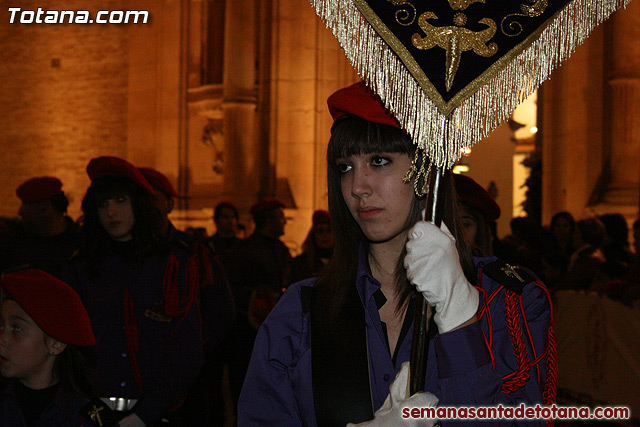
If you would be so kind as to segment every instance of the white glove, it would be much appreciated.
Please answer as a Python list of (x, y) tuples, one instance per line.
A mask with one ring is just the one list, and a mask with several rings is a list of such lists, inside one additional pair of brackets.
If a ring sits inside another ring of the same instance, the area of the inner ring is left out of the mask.
[(403, 418), (403, 408), (411, 408), (436, 407), (439, 399), (431, 393), (427, 392), (420, 392), (415, 394), (409, 398), (406, 398), (408, 388), (409, 370), (409, 362), (404, 362), (399, 372), (390, 387), (390, 392), (382, 406), (375, 412), (373, 420), (357, 424), (348, 423), (347, 427), (403, 427), (420, 426), (431, 427), (436, 423), (437, 419)]
[(118, 424), (121, 427), (144, 427), (147, 425), (134, 413), (133, 413), (120, 420)]
[(406, 245), (407, 253), (404, 263), (407, 273), (407, 277), (423, 295), (430, 305), (434, 306), (436, 311), (434, 318), (440, 333), (445, 333), (459, 326), (473, 317), (477, 311), (479, 299), (478, 291), (468, 282), (461, 267), (455, 243), (455, 239), (443, 221), (441, 229), (430, 222), (418, 221), (409, 232), (409, 239)]

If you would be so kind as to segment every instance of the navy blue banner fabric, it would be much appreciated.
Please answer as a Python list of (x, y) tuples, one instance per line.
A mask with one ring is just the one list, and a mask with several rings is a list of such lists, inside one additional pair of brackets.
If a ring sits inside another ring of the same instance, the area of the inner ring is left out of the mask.
[(571, 0), (540, 0), (536, 1), (492, 0), (355, 0), (356, 6), (369, 22), (403, 61), (421, 86), (431, 85), (445, 103), (461, 92), (473, 92), (495, 74), (533, 41), (555, 16)]

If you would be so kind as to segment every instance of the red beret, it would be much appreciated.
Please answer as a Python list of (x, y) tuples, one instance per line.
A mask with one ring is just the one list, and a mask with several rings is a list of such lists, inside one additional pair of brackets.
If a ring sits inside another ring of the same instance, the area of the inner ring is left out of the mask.
[(329, 224), (330, 222), (330, 216), (328, 211), (324, 210), (317, 210), (313, 213), (312, 222), (314, 224)]
[(117, 157), (107, 156), (102, 156), (91, 160), (87, 166), (86, 170), (89, 177), (92, 181), (107, 176), (116, 176), (128, 178), (140, 186), (153, 195), (154, 193), (153, 189), (149, 183), (142, 174), (135, 166), (123, 159)]
[(454, 174), (454, 182), (457, 194), (460, 200), (469, 204), (480, 211), (488, 221), (495, 221), (500, 217), (501, 209), (489, 192), (488, 192), (474, 180), (466, 175), (458, 174)]
[(64, 282), (41, 270), (29, 269), (8, 273), (2, 278), (1, 285), (11, 299), (15, 300), (20, 306), (47, 335), (66, 344), (82, 346), (93, 346), (96, 342), (88, 315), (79, 297), (73, 289)]
[(274, 209), (281, 208), (285, 207), (284, 203), (276, 199), (271, 199), (267, 198), (260, 201), (251, 206), (250, 211), (251, 215), (255, 216), (257, 214)]
[(172, 184), (166, 176), (160, 172), (152, 168), (142, 167), (138, 168), (145, 178), (151, 185), (159, 190), (163, 193), (169, 196), (173, 197), (177, 197), (178, 195)]
[(24, 202), (38, 202), (50, 199), (54, 195), (60, 193), (62, 188), (62, 183), (58, 178), (52, 177), (36, 177), (28, 180), (21, 184), (16, 190), (16, 195)]
[(388, 125), (401, 129), (399, 122), (396, 119), (385, 107), (378, 95), (374, 94), (366, 85), (363, 80), (360, 82), (339, 90), (330, 96), (327, 101), (330, 113), (334, 121), (346, 114), (350, 114), (361, 118), (371, 122)]

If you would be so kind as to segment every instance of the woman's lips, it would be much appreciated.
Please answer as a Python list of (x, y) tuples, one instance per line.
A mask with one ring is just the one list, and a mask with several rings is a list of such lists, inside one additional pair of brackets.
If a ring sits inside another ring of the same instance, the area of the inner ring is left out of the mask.
[(376, 208), (366, 208), (368, 209), (359, 210), (358, 213), (359, 218), (364, 220), (373, 218), (375, 216), (381, 212), (382, 212), (382, 209)]

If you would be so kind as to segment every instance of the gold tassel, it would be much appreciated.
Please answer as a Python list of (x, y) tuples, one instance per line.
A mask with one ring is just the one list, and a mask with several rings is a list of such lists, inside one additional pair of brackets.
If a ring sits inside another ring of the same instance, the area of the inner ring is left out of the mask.
[[(559, 11), (537, 38), (509, 62), (478, 89), (445, 115), (428, 96), (401, 60), (364, 17), (356, 5), (357, 0), (309, 0), (317, 13), (338, 40), (351, 64), (374, 92), (378, 94), (388, 109), (393, 112), (404, 129), (435, 167), (450, 169), (460, 157), (463, 148), (472, 146), (483, 139), (509, 117), (513, 110), (545, 80), (549, 77), (552, 71), (571, 55), (578, 45), (582, 44), (594, 28), (620, 7), (625, 7), (631, 0), (574, 0)], [(423, 162), (419, 171), (415, 171), (414, 176), (426, 174)], [(447, 120), (446, 129), (438, 125), (444, 116)], [(446, 134), (445, 145), (439, 144)]]

